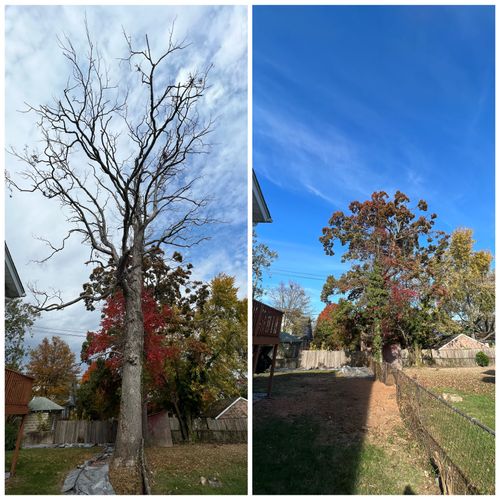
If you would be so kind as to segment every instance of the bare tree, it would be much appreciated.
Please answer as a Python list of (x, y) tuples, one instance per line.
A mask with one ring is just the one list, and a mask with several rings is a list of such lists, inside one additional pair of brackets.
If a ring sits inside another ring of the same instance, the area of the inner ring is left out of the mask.
[(280, 282), (279, 286), (270, 290), (269, 294), (271, 302), (274, 307), (283, 311), (283, 318), (282, 327), (284, 331), (302, 335), (304, 329), (309, 322), (310, 308), (310, 299), (301, 285), (293, 281), (289, 281), (287, 284)]
[[(205, 140), (211, 128), (211, 120), (202, 121), (196, 108), (207, 87), (206, 80), (210, 67), (189, 75), (181, 82), (167, 72), (172, 56), (186, 47), (185, 43), (175, 43), (171, 33), (167, 49), (156, 58), (146, 35), (144, 48), (136, 49), (127, 35), (128, 57), (119, 62), (129, 70), (127, 90), (112, 83), (109, 72), (87, 29), (88, 52), (82, 59), (68, 37), (59, 43), (71, 66), (72, 74), (61, 97), (49, 105), (29, 106), (28, 110), (38, 116), (38, 124), (43, 137), (43, 148), (36, 150), (10, 151), (27, 165), (18, 181), (8, 177), (9, 184), (20, 191), (41, 193), (46, 198), (58, 200), (68, 215), (70, 229), (60, 244), (49, 243), (50, 257), (64, 249), (67, 239), (78, 234), (91, 249), (88, 263), (113, 271), (111, 282), (99, 295), (89, 286), (78, 296), (65, 301), (44, 291), (39, 310), (58, 310), (80, 301), (99, 301), (119, 288), (124, 292), (126, 312), (120, 416), (113, 463), (114, 467), (138, 468), (142, 436), (142, 390), (141, 383), (144, 329), (141, 302), (143, 258), (163, 245), (188, 247), (199, 242), (204, 237), (193, 237), (193, 228), (210, 222), (203, 214), (208, 199), (196, 199), (191, 192), (196, 178), (191, 171), (193, 156), (209, 152)], [(136, 86), (130, 82), (135, 76), (138, 80)]]

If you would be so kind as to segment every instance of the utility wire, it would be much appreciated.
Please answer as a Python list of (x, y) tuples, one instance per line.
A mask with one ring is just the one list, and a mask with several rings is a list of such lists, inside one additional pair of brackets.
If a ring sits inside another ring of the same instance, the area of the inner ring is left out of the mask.
[(62, 336), (73, 337), (86, 338), (86, 335), (68, 333), (58, 332), (51, 332), (53, 333), (46, 331), (37, 331), (36, 327), (33, 327), (29, 330), (34, 334), (38, 334), (56, 336)]
[(66, 328), (46, 327), (37, 325), (34, 325), (33, 328), (36, 328), (41, 330), (52, 331), (57, 331), (73, 333), (86, 333), (86, 331), (84, 330), (79, 330), (67, 328)]
[(276, 275), (289, 276), (287, 277), (306, 279), (320, 281), (325, 282), (326, 278), (315, 277), (306, 275), (304, 275), (297, 273), (276, 271), (271, 269), (270, 272), (271, 275), (276, 274)]
[(322, 274), (305, 272), (287, 269), (279, 268), (273, 268), (272, 266), (271, 271), (276, 271), (289, 273), (296, 274), (301, 274), (309, 276), (323, 279), (324, 275)]

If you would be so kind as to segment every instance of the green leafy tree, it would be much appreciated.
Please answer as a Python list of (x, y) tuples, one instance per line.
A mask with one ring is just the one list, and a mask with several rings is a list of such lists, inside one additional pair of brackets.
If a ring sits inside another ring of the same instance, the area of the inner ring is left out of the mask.
[(27, 332), (29, 332), (39, 314), (31, 305), (23, 302), (19, 297), (15, 299), (6, 299), (5, 304), (5, 367), (15, 370), (20, 370), (23, 365), (23, 360), (27, 352), (25, 345), (25, 337)]
[(256, 233), (254, 229), (253, 234), (252, 257), (252, 294), (254, 299), (260, 298), (263, 294), (263, 289), (262, 284), (264, 272), (268, 272), (272, 263), (278, 256), (277, 252), (270, 250), (267, 245), (258, 242)]
[(81, 383), (77, 390), (76, 397), (76, 410), (79, 418), (95, 420), (106, 420), (113, 417), (117, 417), (119, 412), (120, 399), (121, 379), (118, 372), (102, 358), (99, 358), (93, 362), (83, 376)]

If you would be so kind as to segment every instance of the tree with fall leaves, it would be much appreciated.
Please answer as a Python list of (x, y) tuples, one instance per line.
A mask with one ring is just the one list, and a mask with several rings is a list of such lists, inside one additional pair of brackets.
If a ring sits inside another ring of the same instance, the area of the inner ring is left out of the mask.
[(495, 282), (494, 273), (491, 268), (493, 257), (491, 253), (483, 250), (474, 251), (473, 229), (459, 228), (452, 233), (449, 247), (445, 253), (439, 267), (440, 281), (445, 292), (439, 306), (447, 313), (450, 318), (455, 318), (458, 324), (457, 332), (464, 333), (479, 340), (494, 340), (495, 332)]
[(351, 268), (339, 278), (328, 276), (322, 292), (322, 300), (328, 303), (332, 295), (343, 295), (357, 310), (359, 319), (361, 348), (381, 349), (382, 345), (397, 341), (410, 348), (433, 328), (428, 324), (434, 317), (430, 312), (435, 306), (439, 292), (438, 267), (447, 246), (448, 234), (434, 229), (436, 214), (426, 215), (428, 207), (424, 200), (420, 200), (416, 207), (410, 208), (410, 200), (404, 193), (397, 191), (392, 200), (384, 191), (373, 193), (370, 199), (363, 202), (355, 201), (349, 205), (350, 215), (340, 211), (333, 214), (320, 239), (327, 255), (334, 255), (336, 244), (345, 246), (346, 250), (342, 257), (342, 262), (351, 262)]
[(333, 350), (357, 350), (360, 346), (361, 322), (362, 318), (353, 304), (345, 299), (340, 299), (338, 303), (328, 303), (319, 315), (317, 320), (312, 343), (313, 347), (318, 349)]
[(171, 330), (166, 339), (167, 344), (173, 350), (173, 355), (165, 358), (163, 377), (163, 383), (157, 384), (154, 398), (161, 407), (169, 409), (176, 414), (180, 422), (183, 439), (191, 440), (193, 420), (197, 417), (216, 400), (236, 396), (246, 396), (247, 386), (247, 299), (238, 299), (233, 277), (224, 274), (220, 274), (211, 280), (209, 288), (210, 292), (209, 298), (196, 312), (194, 323), (189, 330)]
[(33, 395), (46, 397), (60, 404), (66, 403), (70, 394), (72, 388), (77, 379), (78, 371), (78, 367), (75, 363), (75, 356), (67, 343), (63, 341), (60, 337), (54, 336), (51, 340), (44, 338), (39, 346), (34, 349), (30, 352), (30, 359), (27, 367), (28, 375), (34, 377), (33, 390)]
[(195, 229), (213, 221), (203, 212), (209, 199), (193, 189), (200, 173), (191, 159), (209, 151), (205, 140), (212, 127), (211, 118), (201, 118), (199, 106), (206, 92), (210, 63), (198, 69), (183, 58), (183, 65), (190, 70), (179, 77), (175, 59), (187, 45), (183, 42), (176, 42), (171, 31), (157, 54), (147, 36), (140, 47), (126, 34), (127, 56), (119, 58), (114, 69), (119, 74), (115, 79), (86, 27), (87, 50), (82, 54), (67, 37), (60, 40), (63, 56), (69, 64), (70, 77), (64, 90), (48, 104), (28, 105), (27, 111), (33, 114), (40, 133), (40, 147), (10, 150), (26, 167), (18, 176), (7, 175), (8, 186), (21, 192), (37, 193), (60, 204), (70, 225), (61, 242), (47, 241), (49, 253), (45, 260), (64, 250), (69, 238), (78, 237), (89, 249), (89, 262), (108, 272), (108, 286), (94, 296), (88, 288), (77, 296), (63, 299), (59, 293), (52, 294), (46, 290), (32, 290), (39, 299), (39, 311), (59, 310), (81, 301), (100, 302), (120, 291), (124, 299), (126, 319), (124, 323), (122, 381), (119, 424), (111, 468), (134, 482), (133, 491), (142, 491), (142, 470), (139, 465), (143, 434), (142, 392), (144, 333), (142, 308), (143, 263), (148, 254), (162, 247), (187, 248), (204, 240), (206, 236)]
[[(174, 412), (180, 421), (182, 436), (188, 441), (192, 436), (192, 422), (206, 407), (219, 398), (244, 395), (246, 388), (246, 347), (247, 315), (246, 300), (238, 299), (233, 277), (222, 274), (215, 277), (208, 286), (198, 281), (191, 280), (191, 264), (183, 264), (181, 254), (174, 254), (170, 266), (164, 261), (162, 251), (149, 256), (145, 263), (144, 284), (142, 295), (145, 337), (144, 352), (143, 403), (158, 409), (166, 408)], [(80, 404), (81, 411), (89, 415), (104, 414), (109, 415), (112, 408), (102, 394), (115, 389), (109, 378), (104, 378), (102, 373), (109, 372), (112, 380), (119, 379), (123, 360), (124, 301), (119, 293), (107, 299), (103, 312), (100, 331), (89, 333), (82, 349), (82, 359), (90, 365), (83, 377), (79, 392), (82, 397)], [(98, 289), (107, 278), (105, 273), (99, 271), (86, 286)]]

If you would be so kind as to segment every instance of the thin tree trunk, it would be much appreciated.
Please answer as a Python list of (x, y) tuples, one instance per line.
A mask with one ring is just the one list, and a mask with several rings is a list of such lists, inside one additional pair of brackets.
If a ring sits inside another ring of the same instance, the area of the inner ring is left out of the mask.
[(142, 235), (136, 235), (132, 253), (132, 265), (124, 285), (125, 308), (126, 312), (125, 323), (125, 336), (124, 355), (122, 373), (122, 386), (119, 421), (114, 454), (114, 467), (138, 467), (140, 460), (140, 452), (143, 429), (142, 424), (143, 417), (142, 412), (142, 374), (144, 333), (142, 303)]

